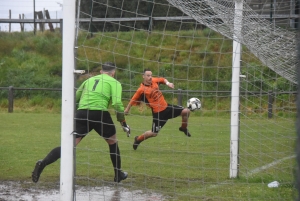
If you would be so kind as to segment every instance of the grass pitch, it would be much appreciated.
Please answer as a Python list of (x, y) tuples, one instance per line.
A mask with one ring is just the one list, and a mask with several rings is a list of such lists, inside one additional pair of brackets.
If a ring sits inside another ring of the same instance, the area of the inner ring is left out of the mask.
[[(141, 116), (133, 115), (127, 116), (127, 122), (132, 129), (132, 136), (128, 138), (114, 118), (117, 128), (117, 132), (122, 159), (122, 169), (130, 174), (128, 179), (122, 182), (123, 187), (133, 190), (141, 190), (145, 192), (156, 192), (165, 195), (168, 200), (278, 200), (291, 200), (295, 198), (296, 192), (294, 186), (294, 169), (296, 165), (294, 154), (295, 131), (293, 119), (273, 119), (257, 118), (251, 119), (241, 118), (240, 140), (239, 177), (234, 179), (229, 178), (230, 146), (230, 117), (203, 117), (192, 114), (189, 123), (189, 127), (192, 137), (189, 138), (177, 130), (180, 125), (180, 117), (169, 120), (157, 137), (143, 141), (135, 152), (132, 148), (133, 138), (150, 129), (152, 120), (150, 116)], [(31, 183), (31, 173), (37, 160), (42, 158), (53, 148), (60, 145), (60, 128), (61, 118), (60, 114), (34, 113), (2, 113), (0, 115), (1, 144), (0, 149), (1, 153), (0, 180), (25, 181)], [(109, 156), (108, 145), (93, 130), (76, 148), (76, 184), (90, 186), (103, 186), (112, 184), (113, 178), (113, 172)], [(56, 187), (59, 182), (59, 160), (45, 168), (38, 184), (42, 186), (47, 184), (49, 188)], [(275, 180), (280, 182), (279, 188), (268, 188), (267, 184)]]

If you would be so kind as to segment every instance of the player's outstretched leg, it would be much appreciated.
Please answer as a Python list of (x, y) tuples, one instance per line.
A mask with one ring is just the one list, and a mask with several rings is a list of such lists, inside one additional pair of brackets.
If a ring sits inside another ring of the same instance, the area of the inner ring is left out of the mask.
[(156, 137), (157, 135), (157, 133), (153, 133), (150, 129), (149, 131), (147, 131), (139, 136), (137, 136), (134, 138), (133, 149), (136, 150), (140, 143), (149, 138)]
[(133, 149), (136, 150), (138, 146), (138, 145), (142, 142), (138, 141), (138, 136), (135, 136), (133, 145)]
[(186, 127), (185, 129), (181, 127), (179, 127), (179, 131), (184, 132), (184, 133), (186, 136), (191, 137), (191, 135)]
[(38, 160), (36, 163), (35, 167), (32, 173), (32, 181), (36, 183), (38, 182), (40, 175), (42, 172), (45, 166), (43, 162), (41, 161), (43, 160)]
[(181, 113), (182, 119), (182, 124), (180, 128), (179, 126), (179, 131), (184, 132), (185, 135), (189, 137), (191, 137), (191, 135), (188, 130), (187, 128), (189, 115), (190, 114), (190, 110), (186, 108), (184, 109), (183, 109)]

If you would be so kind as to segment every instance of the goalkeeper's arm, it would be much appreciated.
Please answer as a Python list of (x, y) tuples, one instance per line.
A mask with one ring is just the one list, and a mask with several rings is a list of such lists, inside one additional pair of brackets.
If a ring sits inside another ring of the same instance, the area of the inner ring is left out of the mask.
[(131, 136), (130, 135), (130, 129), (129, 125), (127, 125), (124, 115), (124, 113), (122, 112), (117, 112), (117, 119), (120, 123), (123, 129), (123, 131), (127, 133), (127, 137)]
[(125, 120), (122, 122), (120, 122), (123, 129), (123, 131), (127, 133), (127, 137), (131, 136), (130, 135), (130, 129), (129, 124), (128, 126)]

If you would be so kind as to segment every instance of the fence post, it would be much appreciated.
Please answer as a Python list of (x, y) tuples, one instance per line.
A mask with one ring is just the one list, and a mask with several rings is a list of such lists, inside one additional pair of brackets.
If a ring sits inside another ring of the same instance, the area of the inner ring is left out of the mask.
[(63, 19), (60, 19), (60, 32), (62, 36), (63, 30)]
[[(49, 26), (51, 32), (54, 32), (53, 24), (50, 22), (48, 22), (48, 26)], [(51, 19), (50, 16), (49, 11), (47, 10), (45, 10), (45, 15), (47, 19)]]
[[(24, 23), (20, 23), (20, 26), (21, 32), (24, 32)], [(20, 15), (22, 14), (19, 14), (19, 19), (24, 19), (24, 14)]]
[[(41, 11), (36, 11), (36, 18), (39, 19), (44, 19), (43, 12)], [(44, 23), (43, 22), (39, 22), (40, 31), (42, 31), (43, 33), (44, 29)]]
[(177, 98), (178, 104), (180, 106), (182, 106), (182, 90), (180, 89), (178, 89), (179, 91)]
[(153, 5), (154, 7), (153, 2), (153, 0), (150, 1), (152, 2), (149, 2), (147, 7), (148, 9), (148, 14), (149, 18), (148, 25), (148, 32), (152, 32), (153, 20), (153, 15), (152, 10), (153, 12)]
[[(11, 23), (9, 23), (9, 33), (11, 33)], [(9, 10), (9, 19), (11, 19), (11, 10)]]
[(13, 112), (13, 86), (9, 86), (8, 91), (8, 112), (11, 113)]
[(273, 100), (274, 102), (273, 95), (272, 91), (269, 91), (268, 96), (268, 118), (272, 118), (273, 114), (272, 110), (273, 106)]

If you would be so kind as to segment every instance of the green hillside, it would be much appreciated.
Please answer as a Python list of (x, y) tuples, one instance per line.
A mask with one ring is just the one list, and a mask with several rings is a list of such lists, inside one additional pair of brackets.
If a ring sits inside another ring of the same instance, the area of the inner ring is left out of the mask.
[[(99, 73), (100, 67), (99, 63), (107, 61), (114, 61), (118, 67), (116, 78), (122, 83), (124, 90), (135, 90), (141, 81), (141, 72), (146, 68), (152, 69), (154, 76), (163, 76), (175, 83), (176, 89), (208, 91), (231, 91), (231, 83), (232, 41), (209, 29), (201, 30), (153, 32), (149, 33), (145, 31), (117, 32), (105, 32), (89, 34), (80, 33), (78, 38), (76, 68), (87, 70), (88, 74), (78, 76), (76, 80), (77, 86), (90, 75)], [(0, 78), (0, 87), (6, 87), (10, 86), (26, 88), (61, 88), (62, 70), (62, 36), (58, 31), (54, 33), (46, 31), (35, 34), (31, 33), (10, 33), (0, 32), (0, 65), (1, 69)], [(241, 83), (241, 88), (250, 91), (288, 91), (295, 90), (295, 86), (291, 85), (288, 81), (278, 76), (268, 68), (263, 66), (257, 59), (243, 48), (242, 64), (241, 71), (248, 76), (247, 82)], [(33, 106), (48, 98), (60, 98), (62, 93), (55, 91), (41, 91), (15, 90), (14, 94), (17, 106), (18, 100), (24, 105), (24, 100), (34, 101)], [(1, 107), (7, 107), (7, 90), (0, 90)], [(206, 106), (211, 109), (217, 107), (215, 98), (206, 98)], [(50, 103), (50, 108), (58, 103)], [(166, 98), (175, 98), (172, 94)], [(229, 101), (226, 98), (226, 109)], [(129, 92), (124, 98), (129, 98)], [(164, 85), (161, 89), (167, 89)]]

